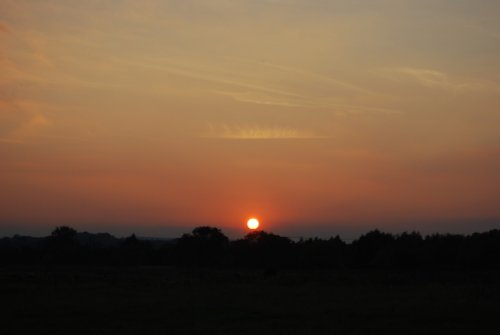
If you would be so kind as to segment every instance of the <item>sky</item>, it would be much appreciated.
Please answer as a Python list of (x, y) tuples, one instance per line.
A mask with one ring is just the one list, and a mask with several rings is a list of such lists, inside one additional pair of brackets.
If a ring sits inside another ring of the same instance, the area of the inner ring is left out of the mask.
[(256, 215), (261, 221), (262, 229), (288, 236), (352, 236), (376, 228), (393, 232), (407, 231), (468, 233), (500, 227), (500, 2), (496, 0), (128, 0), (21, 0), (0, 0), (0, 235), (49, 233), (55, 226), (66, 225), (93, 232), (108, 231), (118, 235), (176, 236), (202, 224), (219, 227), (231, 237), (244, 236), (246, 219)]

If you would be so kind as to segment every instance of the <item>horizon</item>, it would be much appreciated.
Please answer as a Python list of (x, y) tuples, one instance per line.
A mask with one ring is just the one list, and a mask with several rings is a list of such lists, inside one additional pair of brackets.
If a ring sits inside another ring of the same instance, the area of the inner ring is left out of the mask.
[(49, 233), (56, 226), (69, 225), (79, 230), (112, 232), (118, 236), (136, 234), (169, 237), (201, 225), (216, 226), (232, 237), (244, 235), (247, 218), (259, 217), (263, 230), (286, 236), (344, 236), (352, 239), (369, 230), (468, 233), (500, 228), (500, 2), (493, 0), (465, 1), (380, 0), (365, 2), (342, 0), (213, 0), (77, 1), (54, 0), (42, 1), (0, 1), (0, 235), (28, 232), (35, 235)]
[[(131, 229), (127, 230), (122, 227), (110, 226), (108, 230), (104, 227), (86, 226), (60, 225), (38, 231), (30, 230), (26, 230), (16, 231), (14, 227), (4, 230), (7, 233), (0, 233), (0, 238), (8, 237), (9, 238), (17, 235), (30, 237), (41, 238), (49, 236), (55, 228), (63, 226), (71, 227), (79, 233), (86, 233), (95, 234), (106, 233), (118, 238), (126, 238), (135, 235), (139, 238), (150, 239), (173, 239), (180, 238), (183, 234), (190, 233), (195, 227), (212, 227), (218, 229), (231, 240), (237, 240), (255, 231), (262, 231), (289, 238), (293, 240), (315, 238), (326, 239), (338, 236), (344, 241), (348, 242), (354, 240), (367, 233), (376, 230), (397, 236), (406, 233), (411, 233), (415, 232), (424, 237), (436, 234), (447, 234), (467, 236), (477, 233), (483, 233), (500, 229), (497, 221), (486, 221), (480, 228), (451, 231), (446, 229), (437, 230), (433, 229), (424, 230), (408, 229), (392, 230), (382, 229), (376, 226), (370, 227), (366, 227), (366, 229), (354, 231), (350, 227), (346, 227), (332, 231), (321, 231), (319, 228), (320, 233), (315, 235), (310, 233), (302, 234), (298, 230), (289, 234), (285, 231), (274, 231), (261, 227), (257, 229), (224, 230), (216, 226), (203, 224), (183, 227), (164, 227), (164, 231), (175, 232), (168, 235), (164, 234), (156, 227), (142, 227), (142, 232)], [(471, 228), (469, 224), (466, 228)]]

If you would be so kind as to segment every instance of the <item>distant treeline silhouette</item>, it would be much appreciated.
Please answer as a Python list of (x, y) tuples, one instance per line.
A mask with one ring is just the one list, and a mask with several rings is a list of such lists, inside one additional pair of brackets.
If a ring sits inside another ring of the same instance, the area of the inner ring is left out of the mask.
[(42, 238), (19, 236), (0, 238), (0, 265), (38, 264), (43, 265), (61, 264), (68, 265), (143, 265), (241, 267), (261, 267), (267, 269), (274, 269), (287, 267), (308, 269), (321, 268), (339, 269), (344, 268), (383, 268), (406, 269), (433, 268), (458, 269), (483, 269), (500, 268), (500, 231), (496, 230), (468, 235), (437, 234), (424, 237), (416, 232), (395, 235), (375, 230), (365, 234), (348, 244), (338, 236), (327, 239), (316, 238), (293, 241), (289, 238), (262, 231), (251, 232), (242, 239), (231, 241), (217, 228), (204, 226), (195, 228), (192, 232), (177, 239), (167, 240), (139, 239), (135, 235), (120, 239), (106, 233), (95, 234), (79, 233), (71, 227), (63, 226), (55, 229), (50, 236)]

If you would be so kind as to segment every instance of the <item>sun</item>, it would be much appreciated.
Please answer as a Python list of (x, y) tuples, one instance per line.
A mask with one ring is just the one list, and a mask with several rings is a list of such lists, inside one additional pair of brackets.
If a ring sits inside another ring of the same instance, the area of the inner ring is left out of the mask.
[(260, 224), (258, 220), (255, 218), (250, 218), (247, 222), (247, 226), (250, 230), (254, 230), (258, 229)]

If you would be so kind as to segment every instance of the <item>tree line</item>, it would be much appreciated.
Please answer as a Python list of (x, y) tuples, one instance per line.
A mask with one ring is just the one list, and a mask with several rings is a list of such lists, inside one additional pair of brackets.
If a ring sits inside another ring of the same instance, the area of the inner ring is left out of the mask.
[(166, 241), (138, 239), (134, 234), (126, 238), (118, 239), (109, 234), (98, 234), (80, 233), (70, 227), (62, 226), (54, 229), (50, 236), (42, 238), (17, 236), (0, 238), (0, 265), (28, 264), (103, 265), (157, 265), (187, 267), (262, 267), (268, 269), (289, 268), (314, 269), (367, 268), (421, 269), (426, 268), (465, 269), (483, 269), (500, 268), (500, 229), (470, 235), (438, 234), (423, 236), (417, 232), (404, 233), (396, 235), (375, 230), (362, 235), (351, 243), (347, 243), (338, 236), (327, 239), (313, 238), (294, 241), (286, 237), (263, 231), (251, 232), (241, 239), (230, 241), (219, 228), (204, 226), (198, 227), (176, 239)]

